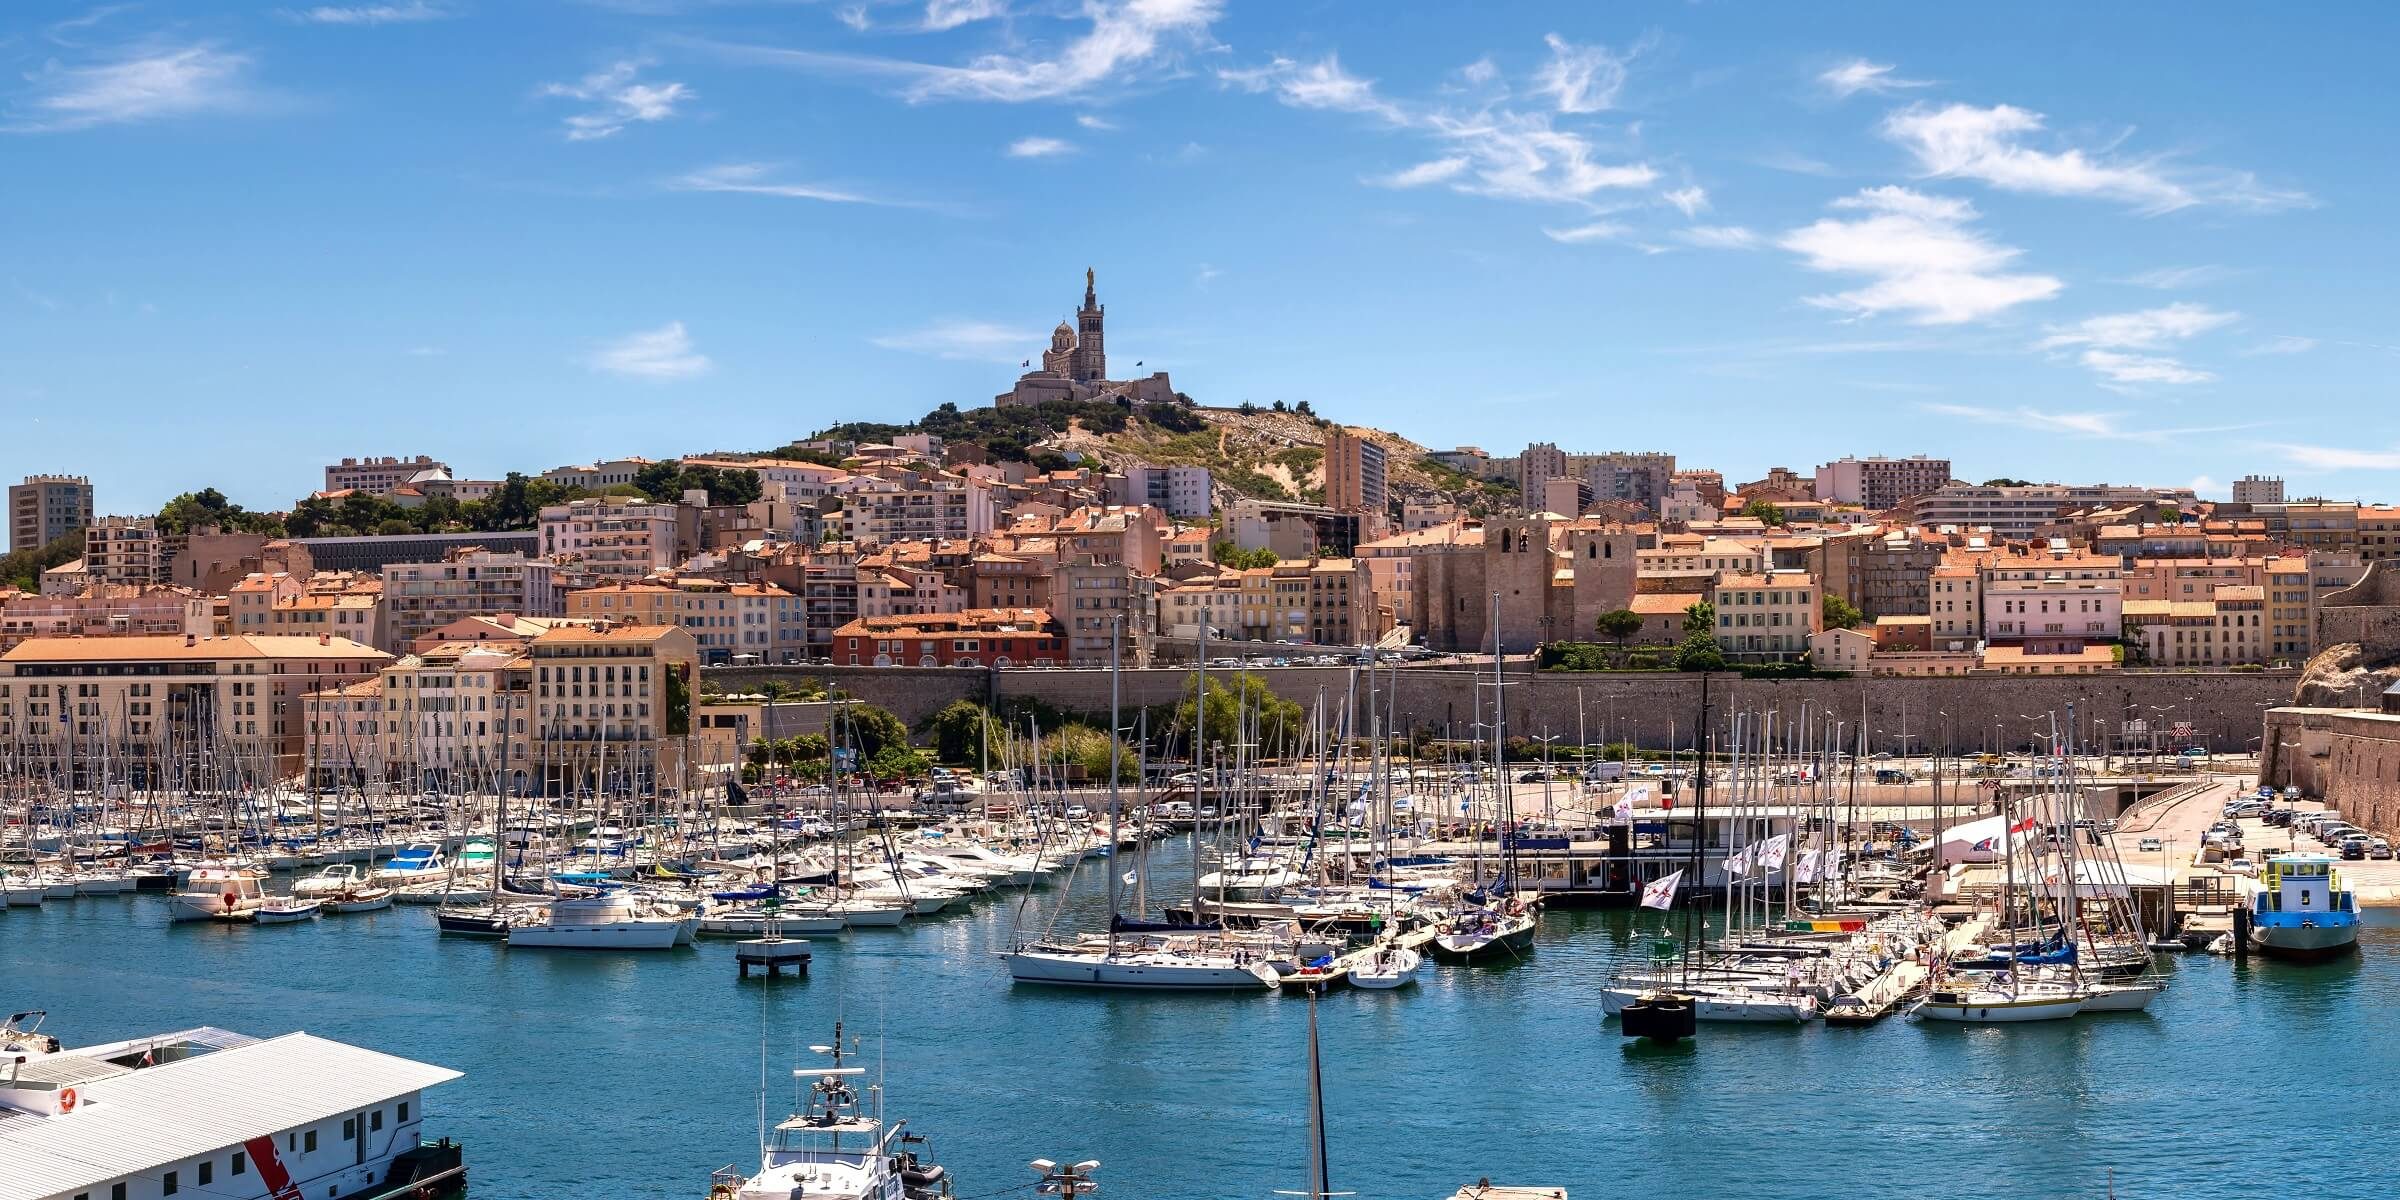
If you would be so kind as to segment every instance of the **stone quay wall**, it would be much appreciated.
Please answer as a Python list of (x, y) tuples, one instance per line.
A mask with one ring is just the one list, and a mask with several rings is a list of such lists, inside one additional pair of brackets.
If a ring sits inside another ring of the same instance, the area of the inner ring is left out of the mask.
[[(1869, 750), (1967, 752), (2024, 745), (2046, 734), (2054, 711), (2063, 731), (2073, 703), (2078, 743), (2097, 750), (2104, 742), (2122, 750), (2119, 733), (2127, 720), (2147, 721), (2163, 740), (2177, 721), (2193, 725), (2190, 741), (2227, 754), (2258, 749), (2267, 709), (2287, 703), (2297, 676), (2292, 672), (2126, 672), (2091, 675), (1747, 680), (1728, 673), (1709, 677), (1709, 701), (1719, 725), (1732, 713), (1776, 711), (1779, 723), (1803, 712), (1849, 724), (1849, 741), (1865, 721)], [(1531, 672), (1514, 663), (1507, 674), (1508, 726), (1511, 736), (1551, 736), (1564, 743), (1630, 740), (1648, 749), (1688, 744), (1700, 707), (1702, 677), (1692, 674)], [(1107, 670), (1056, 670), (818, 666), (710, 670), (707, 676), (730, 692), (756, 686), (767, 679), (824, 681), (915, 723), (958, 698), (986, 702), (1024, 696), (1070, 712), (1106, 713), (1111, 685)], [(1469, 737), (1493, 694), (1491, 670), (1422, 665), (1378, 673), (1379, 686), (1393, 686), (1389, 706), (1399, 728)], [(1278, 695), (1310, 708), (1321, 697), (1338, 714), (1354, 682), (1345, 667), (1250, 668)], [(1122, 671), (1122, 699), (1127, 708), (1179, 699), (1191, 681), (1189, 669)]]

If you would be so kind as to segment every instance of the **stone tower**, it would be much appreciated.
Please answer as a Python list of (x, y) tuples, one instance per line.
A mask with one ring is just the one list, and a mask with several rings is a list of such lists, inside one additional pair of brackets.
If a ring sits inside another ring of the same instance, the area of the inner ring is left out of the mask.
[(1094, 272), (1087, 267), (1086, 279), (1087, 285), (1082, 307), (1077, 311), (1077, 330), (1071, 378), (1078, 382), (1098, 382), (1106, 379), (1105, 353), (1103, 335), (1104, 309), (1096, 300)]

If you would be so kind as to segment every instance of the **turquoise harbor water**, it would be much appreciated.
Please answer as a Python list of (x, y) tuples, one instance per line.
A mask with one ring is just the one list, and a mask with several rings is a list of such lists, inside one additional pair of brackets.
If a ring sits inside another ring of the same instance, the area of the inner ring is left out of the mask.
[[(435, 936), (431, 911), (406, 908), (291, 927), (169, 926), (162, 897), (85, 898), (0, 915), (0, 1004), (49, 1009), (49, 1028), (74, 1044), (207, 1023), (261, 1035), (302, 1029), (444, 1064), (467, 1075), (432, 1094), (427, 1129), (467, 1143), (474, 1198), (701, 1197), (713, 1167), (753, 1165), (762, 1023), (780, 1118), (792, 1067), (842, 1019), (885, 1070), (890, 1113), (929, 1135), (964, 1197), (1026, 1193), (1028, 1158), (1101, 1158), (1104, 1195), (1151, 1198), (1261, 1197), (1303, 1184), (1306, 1006), (1298, 996), (1130, 996), (1012, 987), (994, 952), (1008, 941), (1013, 905), (996, 899), (910, 927), (821, 942), (805, 982), (739, 983), (726, 943), (654, 956), (541, 953)], [(1892, 1020), (1870, 1029), (1705, 1027), (1696, 1046), (1628, 1047), (1601, 1017), (1595, 988), (1622, 954), (1641, 953), (1659, 914), (1551, 913), (1532, 959), (1506, 968), (1435, 967), (1407, 992), (1339, 992), (1320, 1002), (1335, 1187), (1372, 1197), (1430, 1200), (1474, 1180), (1568, 1186), (1573, 1196), (1919, 1197), (1961, 1187), (1983, 1194), (2092, 1197), (2117, 1196), (2389, 1196), (2391, 1079), (2400, 1065), (2400, 924), (2376, 922), (2358, 960), (2312, 968), (2187, 957), (2152, 1013), (2012, 1028), (1965, 1029)], [(1082, 920), (1100, 919), (1103, 863), (1082, 870), (1073, 906)]]

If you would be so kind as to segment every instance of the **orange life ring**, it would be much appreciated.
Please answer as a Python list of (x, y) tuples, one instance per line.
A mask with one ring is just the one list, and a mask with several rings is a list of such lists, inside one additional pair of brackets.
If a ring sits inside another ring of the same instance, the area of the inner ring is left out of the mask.
[(59, 1112), (63, 1114), (72, 1112), (79, 1102), (79, 1095), (73, 1087), (68, 1087), (61, 1090), (57, 1097)]

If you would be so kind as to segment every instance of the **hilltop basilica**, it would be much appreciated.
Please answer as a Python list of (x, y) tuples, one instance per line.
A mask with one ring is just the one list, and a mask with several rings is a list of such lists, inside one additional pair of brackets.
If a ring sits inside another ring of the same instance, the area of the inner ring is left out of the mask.
[(1157, 372), (1136, 380), (1108, 380), (1104, 334), (1105, 307), (1096, 300), (1094, 273), (1087, 268), (1085, 294), (1072, 324), (1062, 320), (1052, 333), (1050, 345), (1040, 356), (1040, 367), (1021, 376), (1011, 390), (994, 397), (997, 406), (1028, 405), (1057, 400), (1081, 400), (1126, 398), (1136, 405), (1172, 403), (1178, 399), (1166, 372)]

